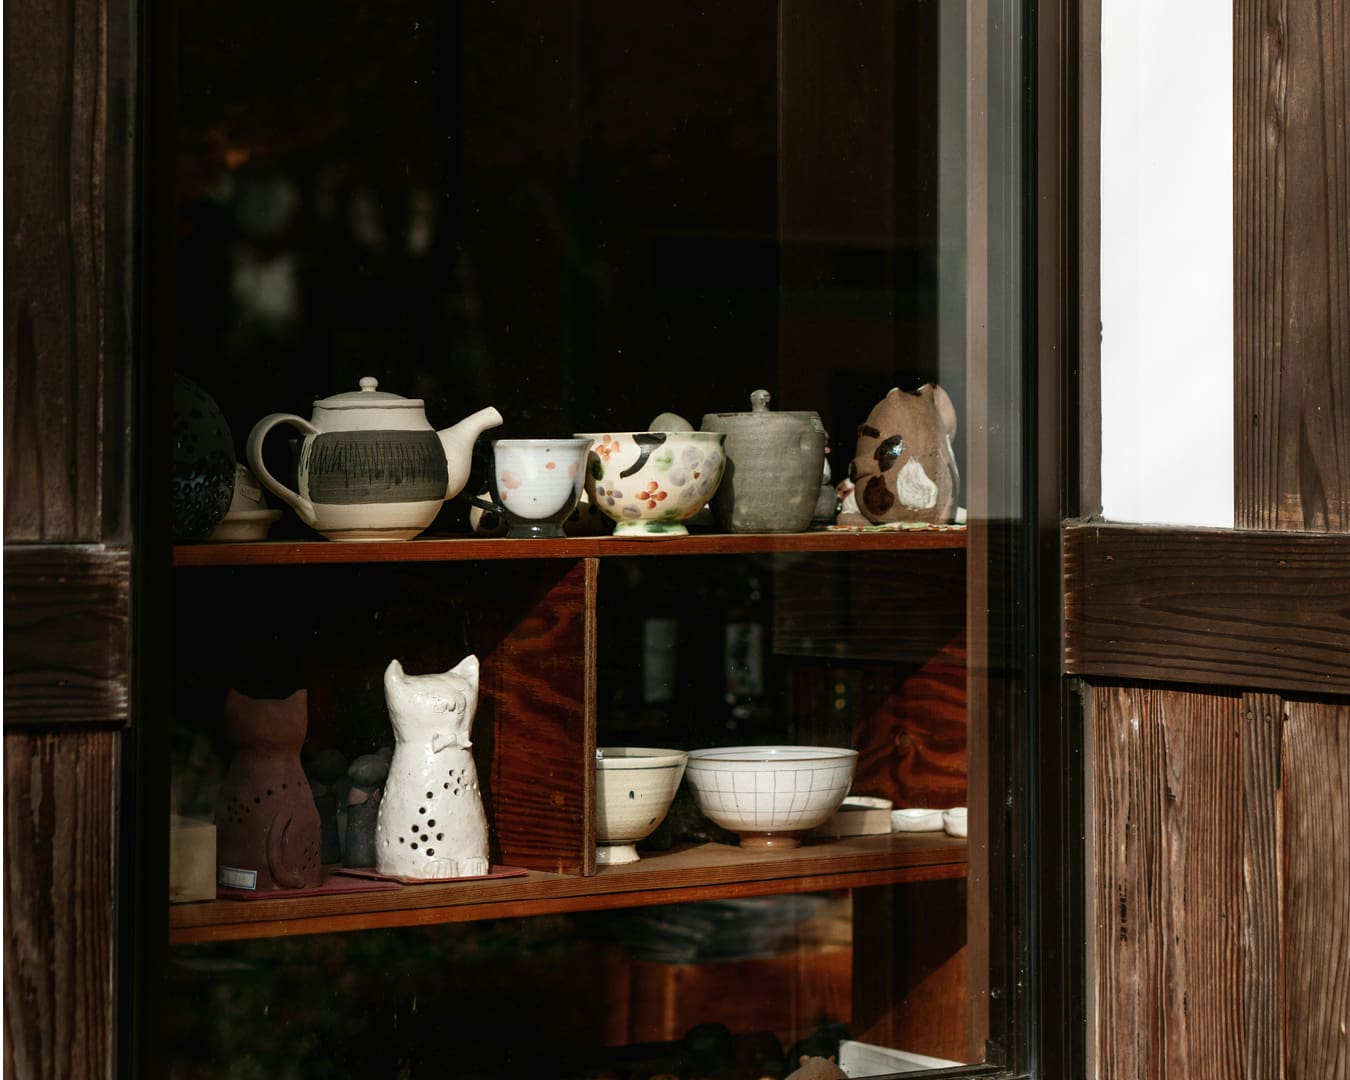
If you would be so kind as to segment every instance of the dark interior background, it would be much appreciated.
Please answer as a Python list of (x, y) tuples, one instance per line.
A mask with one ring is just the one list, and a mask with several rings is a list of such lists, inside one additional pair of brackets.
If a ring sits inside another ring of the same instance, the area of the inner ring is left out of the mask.
[[(832, 472), (842, 479), (856, 427), (890, 387), (937, 379), (937, 0), (854, 5), (895, 40), (880, 52), (844, 22), (820, 46), (782, 99), (779, 6), (769, 0), (707, 6), (525, 0), (495, 3), (341, 3), (313, 12), (286, 4), (189, 0), (180, 9), (178, 205), (172, 209), (177, 246), (178, 366), (222, 405), (240, 454), (250, 427), (273, 410), (309, 415), (313, 401), (376, 375), (383, 390), (425, 399), (430, 423), (441, 428), (490, 403), (506, 417), (500, 435), (560, 434), (601, 428), (644, 429), (660, 411), (676, 410), (697, 425), (704, 412), (748, 409), (752, 389), (770, 388), (777, 408), (818, 410), (832, 436)], [(831, 22), (833, 5), (818, 0), (788, 8), (795, 20)], [(464, 512), (452, 503), (436, 527), (458, 529)], [(963, 411), (962, 390), (949, 362), (946, 385)]]

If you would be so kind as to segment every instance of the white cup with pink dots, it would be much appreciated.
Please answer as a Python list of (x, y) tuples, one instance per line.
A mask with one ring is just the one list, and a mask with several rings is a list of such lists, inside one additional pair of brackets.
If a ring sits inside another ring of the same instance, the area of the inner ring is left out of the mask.
[(481, 509), (499, 515), (508, 525), (507, 538), (564, 537), (563, 523), (575, 510), (584, 484), (587, 454), (593, 440), (580, 437), (566, 438), (501, 438), (492, 441), (493, 460), (489, 483), (490, 502), (476, 498), (471, 501)]

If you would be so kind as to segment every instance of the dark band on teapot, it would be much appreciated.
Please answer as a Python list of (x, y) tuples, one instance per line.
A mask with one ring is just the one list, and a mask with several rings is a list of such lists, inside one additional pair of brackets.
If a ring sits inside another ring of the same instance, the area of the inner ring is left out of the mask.
[(308, 475), (309, 496), (312, 501), (335, 505), (430, 500), (443, 499), (446, 490), (448, 475), (446, 457), (439, 438), (434, 431), (344, 431), (339, 433), (318, 435), (305, 445), (302, 468)]

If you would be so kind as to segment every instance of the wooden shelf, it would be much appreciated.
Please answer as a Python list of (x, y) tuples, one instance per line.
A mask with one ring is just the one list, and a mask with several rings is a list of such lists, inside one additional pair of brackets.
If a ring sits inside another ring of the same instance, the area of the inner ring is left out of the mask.
[(170, 905), (170, 943), (179, 944), (436, 924), (754, 896), (829, 890), (965, 877), (967, 864), (966, 841), (939, 834), (897, 834), (809, 843), (790, 851), (751, 851), (728, 845), (706, 844), (649, 854), (630, 866), (605, 868), (591, 878), (532, 871), (523, 876), (439, 885), (413, 885), (390, 891), (240, 901), (222, 900)]
[(953, 549), (964, 549), (967, 541), (964, 526), (897, 530), (825, 530), (788, 534), (695, 534), (675, 538), (632, 539), (609, 536), (568, 538), (555, 540), (466, 537), (423, 537), (408, 541), (337, 542), (318, 539), (264, 541), (248, 543), (179, 545), (173, 550), (175, 566), (224, 566), (463, 561), (509, 559), (574, 559), (590, 557), (698, 555)]

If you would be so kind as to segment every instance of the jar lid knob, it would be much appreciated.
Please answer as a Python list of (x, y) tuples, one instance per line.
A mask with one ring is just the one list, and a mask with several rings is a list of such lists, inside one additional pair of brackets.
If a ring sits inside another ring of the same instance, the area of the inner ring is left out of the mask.
[(751, 395), (752, 411), (755, 413), (769, 412), (770, 392), (764, 389), (755, 390)]
[(359, 386), (362, 391), (373, 392), (378, 388), (378, 379), (367, 375), (359, 380)]

